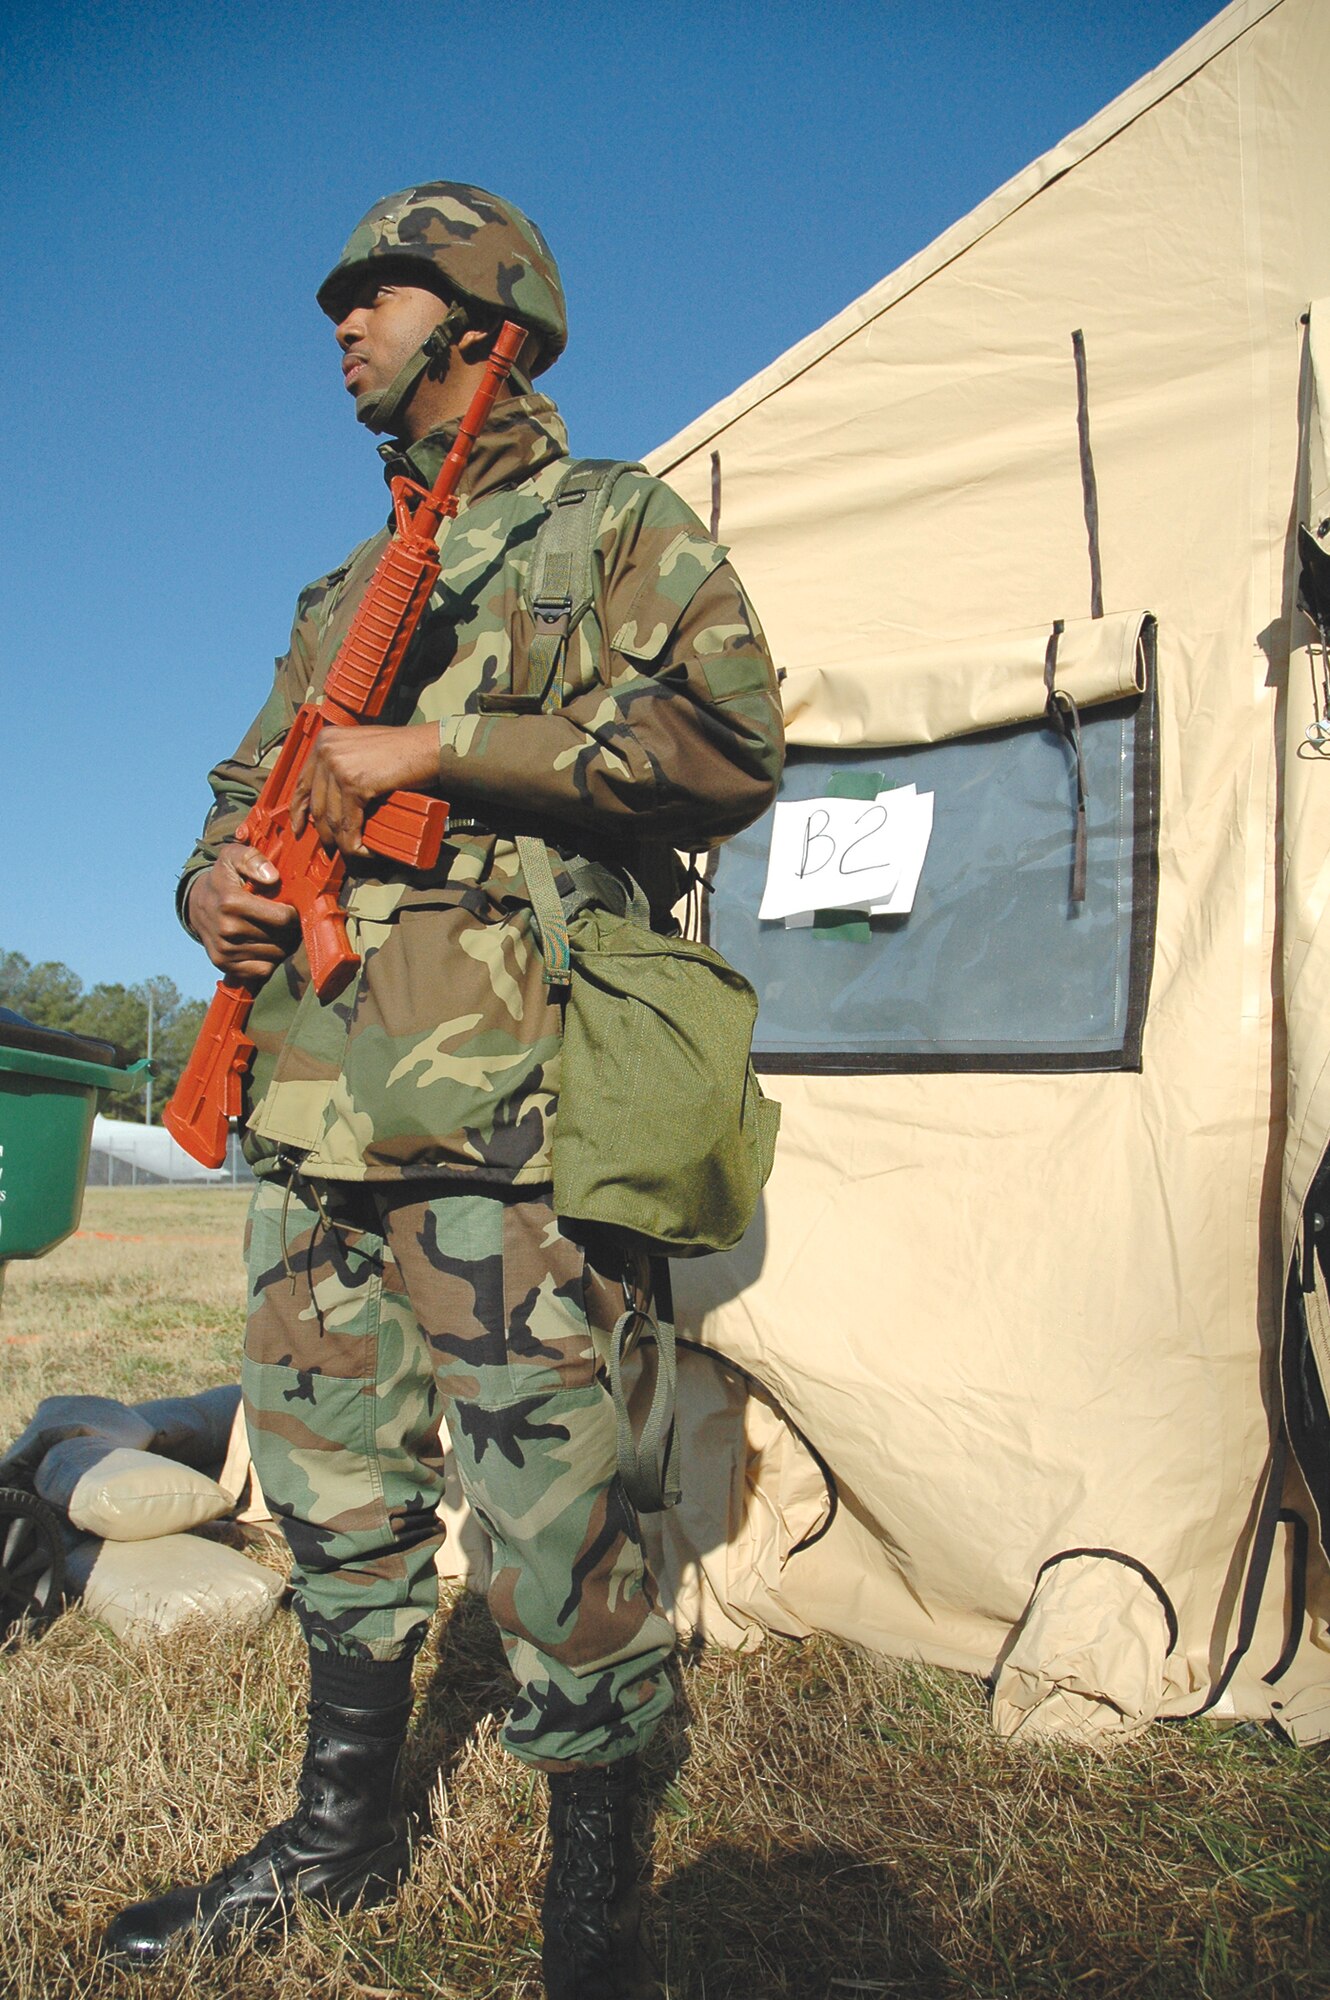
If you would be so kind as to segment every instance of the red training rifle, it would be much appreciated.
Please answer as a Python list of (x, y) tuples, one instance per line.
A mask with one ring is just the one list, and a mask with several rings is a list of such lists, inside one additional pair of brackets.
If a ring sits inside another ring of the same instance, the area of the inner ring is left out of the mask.
[[(346, 870), (342, 853), (326, 848), (309, 819), (299, 837), (291, 830), (291, 800), (297, 779), (322, 728), (368, 722), (380, 714), (439, 575), (438, 529), (457, 512), (457, 489), (470, 451), (526, 338), (523, 327), (505, 321), (495, 341), (487, 366), (432, 489), (398, 476), (391, 482), (395, 535), (379, 560), (325, 682), (322, 700), (301, 705), (255, 804), (233, 836), (271, 861), (279, 878), (268, 893), (293, 905), (298, 912), (313, 983), (321, 1000), (336, 997), (360, 962), (350, 945), (339, 897)], [(255, 1047), (245, 1030), (255, 992), (239, 980), (222, 979), (215, 991), (190, 1059), (163, 1114), (163, 1124), (190, 1155), (210, 1168), (223, 1164), (230, 1120), (240, 1115), (242, 1078)], [(362, 840), (371, 851), (408, 868), (431, 868), (436, 864), (448, 820), (447, 802), (399, 789), (365, 818)]]

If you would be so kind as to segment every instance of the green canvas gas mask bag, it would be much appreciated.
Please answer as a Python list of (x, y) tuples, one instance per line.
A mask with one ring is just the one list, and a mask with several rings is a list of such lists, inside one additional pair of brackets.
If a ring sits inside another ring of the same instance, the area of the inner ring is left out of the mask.
[(620, 1227), (659, 1255), (686, 1256), (730, 1248), (746, 1231), (773, 1163), (780, 1108), (763, 1094), (749, 1057), (758, 1001), (751, 985), (718, 954), (700, 943), (656, 935), (631, 918), (592, 908), (569, 926), (571, 979), (565, 1025), (560, 1105), (553, 1148), (554, 1201), (560, 1216)]

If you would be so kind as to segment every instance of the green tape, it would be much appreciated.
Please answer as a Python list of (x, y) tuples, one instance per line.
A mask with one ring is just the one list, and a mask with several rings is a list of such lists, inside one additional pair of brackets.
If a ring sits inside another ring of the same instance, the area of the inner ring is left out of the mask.
[[(869, 942), (874, 934), (868, 917), (836, 909), (816, 912), (812, 928), (814, 937), (820, 941), (851, 942)], [(833, 774), (826, 787), (826, 796), (873, 800), (880, 791), (898, 788), (898, 781), (889, 780), (881, 773), (845, 770)]]

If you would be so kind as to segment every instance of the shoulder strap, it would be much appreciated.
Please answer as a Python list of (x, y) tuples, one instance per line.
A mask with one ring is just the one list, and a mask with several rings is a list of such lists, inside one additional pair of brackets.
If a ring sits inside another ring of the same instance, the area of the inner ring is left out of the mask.
[(588, 459), (571, 462), (553, 496), (550, 508), (537, 534), (525, 595), (537, 623), (566, 618), (569, 632), (577, 625), (593, 601), (595, 583), (593, 554), (595, 542), (613, 483), (623, 471), (642, 469), (623, 461)]
[(623, 471), (641, 469), (630, 462), (590, 459), (570, 461), (537, 533), (524, 594), (536, 631), (526, 659), (514, 659), (512, 692), (485, 697), (481, 705), (488, 712), (550, 710), (561, 705), (563, 693), (561, 670), (568, 637), (592, 604), (595, 593), (595, 544), (613, 484)]

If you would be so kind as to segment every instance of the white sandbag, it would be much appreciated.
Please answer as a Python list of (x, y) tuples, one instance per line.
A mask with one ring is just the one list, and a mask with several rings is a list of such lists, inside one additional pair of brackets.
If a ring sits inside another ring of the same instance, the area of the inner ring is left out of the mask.
[(188, 1534), (173, 1534), (134, 1544), (89, 1540), (75, 1547), (67, 1561), (68, 1588), (81, 1594), (84, 1608), (122, 1638), (137, 1640), (168, 1634), (195, 1617), (230, 1630), (258, 1630), (270, 1620), (286, 1585), (281, 1575), (218, 1543)]
[(66, 1515), (76, 1529), (112, 1540), (131, 1543), (176, 1534), (229, 1513), (231, 1504), (221, 1486), (201, 1472), (146, 1451), (109, 1445), (94, 1437), (71, 1437), (53, 1446), (36, 1471), (37, 1494)]

